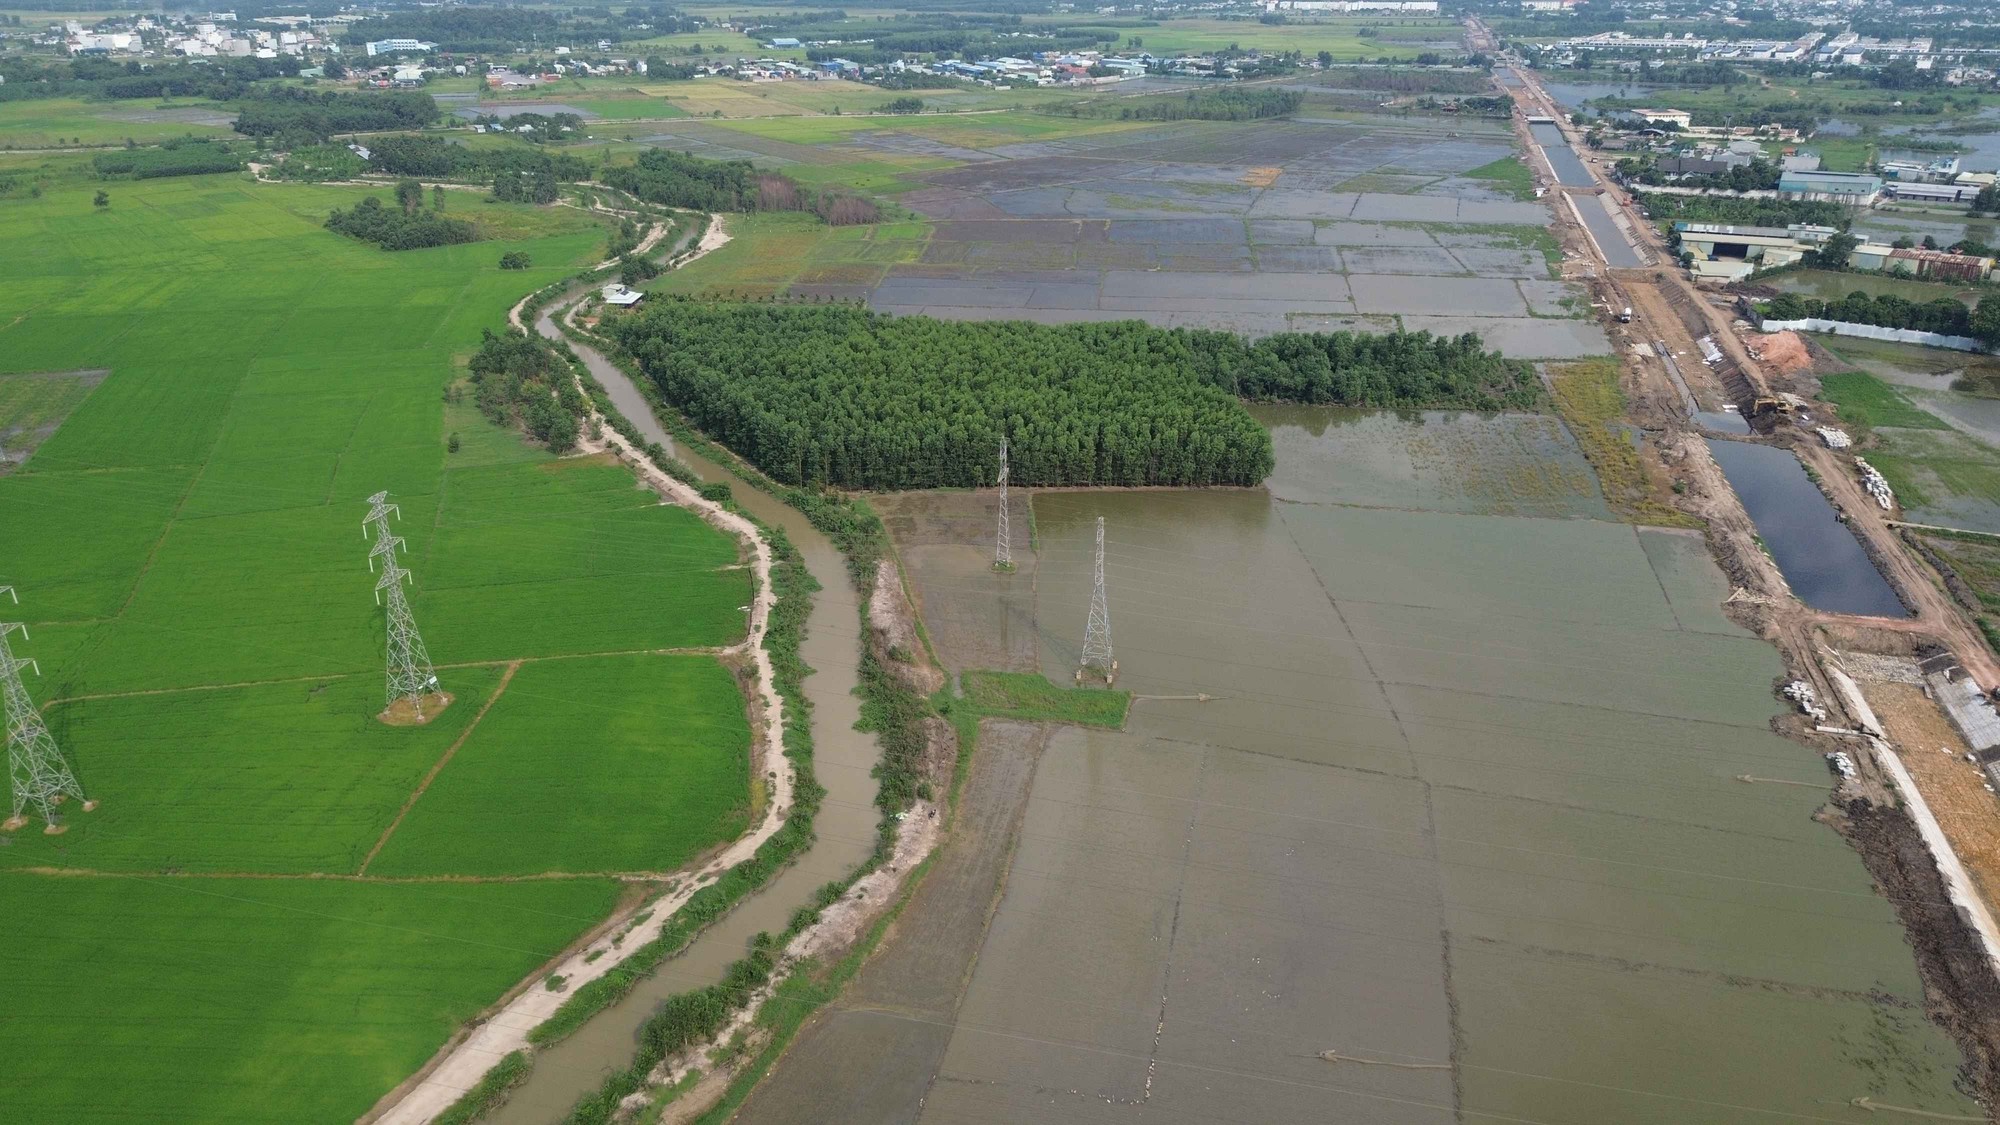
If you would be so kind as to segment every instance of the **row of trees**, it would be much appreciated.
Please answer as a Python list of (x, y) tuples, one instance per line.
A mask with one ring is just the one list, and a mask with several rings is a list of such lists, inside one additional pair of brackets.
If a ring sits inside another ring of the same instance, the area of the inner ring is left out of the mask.
[[(580, 421), (589, 411), (565, 363), (554, 351), (523, 335), (512, 333), (497, 335), (488, 331), (469, 364), (476, 407), (488, 418), (502, 427), (519, 427), (556, 453), (566, 452), (575, 446), (580, 432)], [(518, 265), (508, 264), (509, 255), (502, 258), (501, 268), (527, 268), (525, 254)]]
[(1852, 210), (1844, 205), (1833, 202), (1646, 193), (1635, 192), (1635, 197), (1651, 218), (1662, 222), (1683, 221), (1779, 227), (1795, 224), (1809, 224), (1845, 229), (1851, 224)]
[(441, 112), (429, 94), (412, 91), (317, 92), (306, 89), (277, 87), (256, 89), (255, 96), (243, 101), (233, 128), (243, 135), (276, 137), (289, 143), (319, 141), (338, 133), (381, 131), (422, 128), (438, 121)]
[(1160, 121), (1195, 120), (1241, 121), (1283, 116), (1295, 113), (1303, 103), (1303, 94), (1294, 91), (1217, 87), (1187, 93), (1181, 96), (1162, 96), (1123, 100), (1087, 99), (1045, 106), (1042, 112), (1071, 117), (1113, 116), (1122, 120)]
[(1120, 119), (1153, 121), (1198, 120), (1239, 121), (1285, 116), (1296, 112), (1303, 103), (1303, 94), (1296, 91), (1222, 87), (1190, 93), (1180, 98), (1143, 98), (1119, 107)]
[(574, 182), (589, 179), (594, 169), (584, 160), (571, 154), (549, 152), (522, 144), (472, 148), (442, 137), (399, 135), (370, 138), (368, 167), (375, 171), (397, 175), (440, 179), (491, 180), (497, 183), (503, 176), (524, 176), (546, 178), (556, 182)]
[(328, 229), (376, 244), (387, 250), (407, 250), (470, 242), (478, 238), (476, 229), (471, 223), (452, 219), (421, 207), (422, 189), (411, 181), (403, 182), (416, 187), (414, 204), (409, 200), (407, 189), (398, 184), (401, 208), (385, 207), (377, 197), (365, 197), (349, 210), (334, 209), (325, 224)]
[(755, 169), (749, 161), (714, 161), (658, 149), (641, 153), (634, 165), (606, 168), (601, 177), (606, 184), (625, 191), (649, 203), (706, 211), (809, 211), (831, 225), (866, 224), (880, 219), (880, 207), (866, 198), (833, 190), (811, 190), (780, 174)]
[(1891, 294), (1873, 295), (1855, 290), (1837, 298), (1823, 299), (1796, 293), (1784, 293), (1758, 306), (1764, 317), (1778, 320), (1823, 319), (1898, 329), (1906, 329), (1962, 336), (1972, 334), (1972, 309), (1957, 299), (1947, 297), (1925, 302), (1916, 302)]
[(1917, 302), (1887, 294), (1875, 296), (1862, 292), (1851, 292), (1837, 298), (1823, 299), (1787, 292), (1758, 305), (1761, 315), (1775, 320), (1819, 319), (1971, 337), (1989, 348), (2000, 348), (2000, 297), (1983, 296), (1973, 308), (1954, 298), (1941, 298), (1927, 302)]
[(231, 100), (244, 96), (258, 80), (297, 76), (301, 63), (296, 56), (281, 56), (277, 59), (221, 58), (195, 63), (118, 61), (88, 56), (62, 60), (22, 55), (0, 56), (0, 102), (60, 97), (92, 97), (124, 100), (186, 97)]
[(885, 317), (852, 307), (715, 304), (668, 297), (640, 315), (612, 320), (608, 328), (672, 403), (706, 431), (785, 483), (884, 489), (973, 486), (990, 483), (1000, 436), (1009, 437), (1013, 480), (1034, 485), (1249, 485), (1264, 479), (1273, 464), (1269, 436), (1241, 407), (1239, 398), (1380, 406), (1499, 408), (1534, 404), (1537, 384), (1526, 365), (1501, 359), (1470, 334), (1450, 339), (1421, 334), (1278, 334), (1253, 342), (1225, 331), (1156, 328), (1136, 321), (1055, 326)]

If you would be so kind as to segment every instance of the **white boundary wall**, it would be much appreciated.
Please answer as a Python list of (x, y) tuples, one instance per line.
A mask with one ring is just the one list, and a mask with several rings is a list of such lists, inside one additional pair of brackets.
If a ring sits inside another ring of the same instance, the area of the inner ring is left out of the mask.
[(1899, 329), (1815, 318), (1792, 320), (1762, 319), (1758, 325), (1761, 332), (1800, 330), (1973, 352), (1984, 351), (1982, 345), (1976, 339), (1910, 329)]

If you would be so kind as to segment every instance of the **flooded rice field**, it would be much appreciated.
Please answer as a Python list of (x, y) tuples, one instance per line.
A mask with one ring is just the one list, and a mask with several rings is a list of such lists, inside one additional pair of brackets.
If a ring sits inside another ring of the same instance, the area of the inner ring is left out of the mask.
[(992, 493), (907, 494), (880, 498), (932, 639), (950, 668), (1033, 667), (1066, 684), (1082, 641), (1095, 518), (1107, 521), (1107, 578), (1120, 678), (1138, 696), (1125, 731), (985, 726), (963, 805), (969, 821), (849, 994), (808, 1027), (739, 1120), (908, 1122), (1085, 1121), (1432, 1122), (1525, 1120), (1545, 1123), (1875, 1121), (1854, 1099), (1945, 1115), (1977, 1111), (1954, 1087), (1957, 1048), (1926, 1020), (1911, 950), (1852, 849), (1812, 817), (1831, 785), (1818, 755), (1769, 732), (1778, 655), (1721, 614), (1726, 585), (1699, 536), (1609, 523), (1565, 435), (1531, 418), (1269, 410), (1279, 461), (1268, 490), (1034, 494), (1031, 553), (1016, 509), (1015, 575), (991, 572)]
[(1908, 615), (1903, 604), (1797, 458), (1788, 449), (1709, 438), (1707, 446), (1757, 528), (1760, 538), (1798, 598), (1815, 608), (1850, 614), (1900, 617)]
[[(1512, 154), (1512, 141), (1502, 123), (1385, 117), (1378, 120), (1298, 120), (1237, 123), (1203, 122), (984, 147), (930, 145), (925, 154), (952, 158), (957, 166), (916, 176), (923, 184), (898, 201), (936, 223), (919, 261), (892, 264), (878, 281), (796, 287), (811, 297), (864, 298), (879, 311), (961, 319), (1028, 319), (1050, 323), (1137, 318), (1168, 326), (1215, 327), (1256, 335), (1278, 331), (1401, 327), (1453, 334), (1475, 330), (1503, 352), (1526, 358), (1574, 358), (1610, 350), (1601, 328), (1580, 316), (1582, 291), (1553, 276), (1548, 204), (1513, 200), (1496, 182), (1463, 174)], [(887, 129), (860, 133), (845, 145), (906, 151), (919, 138)]]

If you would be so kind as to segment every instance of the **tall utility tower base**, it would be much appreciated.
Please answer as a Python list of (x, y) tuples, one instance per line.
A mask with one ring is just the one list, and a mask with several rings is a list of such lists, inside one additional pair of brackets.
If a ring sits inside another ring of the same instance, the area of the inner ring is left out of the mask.
[[(11, 817), (0, 822), (0, 831), (11, 833), (19, 830), (29, 824), (29, 818), (24, 815)], [(67, 830), (68, 824), (52, 823), (45, 826), (44, 833), (50, 835), (60, 834)], [(80, 803), (79, 808), (84, 812), (94, 812), (99, 806), (99, 801), (95, 799), (86, 799)], [(66, 795), (58, 795), (51, 800), (52, 805), (60, 806), (67, 800)]]
[[(1077, 686), (1083, 686), (1087, 676), (1093, 684), (1101, 676), (1105, 686), (1109, 687), (1114, 685), (1118, 670), (1118, 663), (1114, 660), (1107, 669), (1091, 665), (1079, 666), (1075, 673), (1075, 682)], [(1208, 697), (1202, 696), (1203, 701)]]
[(436, 692), (421, 696), (421, 707), (418, 706), (418, 697), (408, 696), (400, 698), (376, 716), (379, 721), (392, 726), (416, 726), (428, 724), (447, 708), (455, 699), (450, 693)]

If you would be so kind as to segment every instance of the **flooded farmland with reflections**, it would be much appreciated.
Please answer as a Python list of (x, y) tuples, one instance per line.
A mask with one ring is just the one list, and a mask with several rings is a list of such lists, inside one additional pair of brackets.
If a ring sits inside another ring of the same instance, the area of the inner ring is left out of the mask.
[(1819, 755), (1770, 732), (1778, 654), (1725, 619), (1726, 586), (1699, 536), (1611, 523), (1574, 443), (1541, 417), (1264, 411), (1279, 462), (1267, 488), (1241, 491), (1051, 492), (1014, 497), (1015, 574), (991, 572), (993, 493), (908, 494), (879, 498), (934, 644), (950, 668), (1034, 668), (1066, 684), (1083, 639), (1095, 519), (1102, 515), (1119, 684), (1137, 695), (1124, 731), (987, 723), (969, 772), (957, 828), (884, 944), (842, 997), (811, 1022), (738, 1120), (985, 1122), (1676, 1122), (1881, 1121), (1855, 1100), (1943, 1115), (1979, 1112), (1955, 1087), (1959, 1050), (1925, 1018), (1912, 950), (1852, 848), (1813, 817), (1831, 788)]

